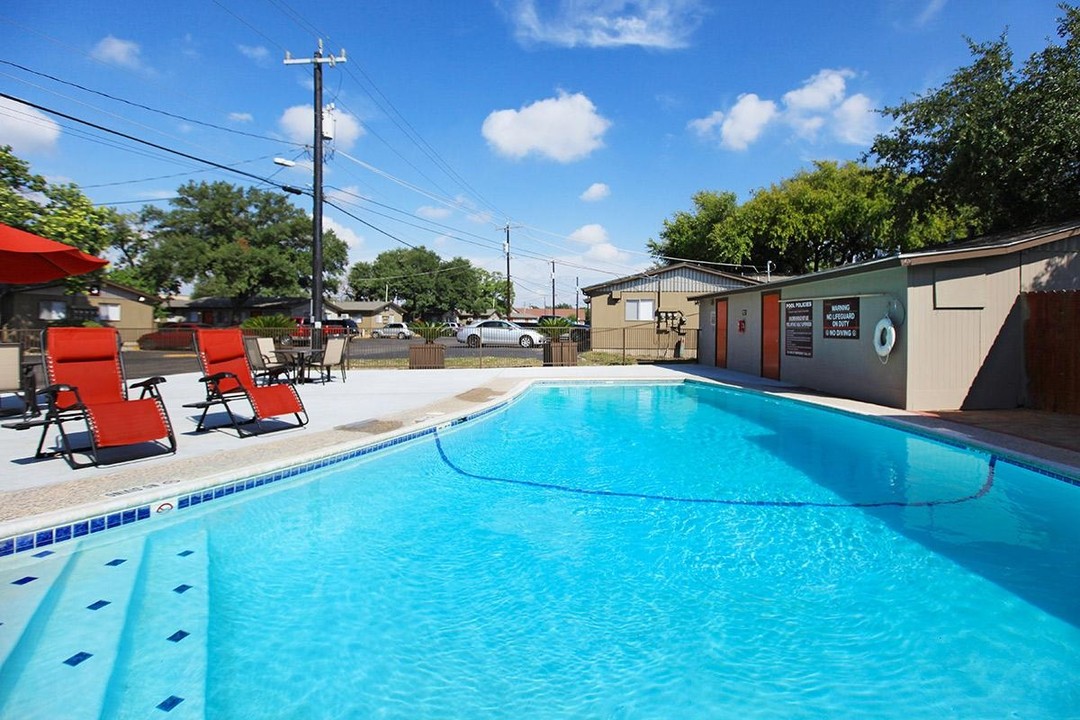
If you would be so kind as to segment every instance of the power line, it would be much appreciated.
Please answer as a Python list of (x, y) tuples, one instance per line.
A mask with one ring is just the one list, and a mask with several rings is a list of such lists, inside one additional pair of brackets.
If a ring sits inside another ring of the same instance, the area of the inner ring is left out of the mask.
[(303, 147), (305, 144), (235, 129), (196, 119), (156, 108), (101, 91), (96, 90), (80, 84), (62, 79), (44, 72), (40, 72), (11, 61), (0, 59), (0, 64), (4, 64), (34, 75), (108, 99), (141, 109), (185, 122), (246, 137)]
[(5, 93), (0, 92), (0, 96), (7, 99), (59, 117), (91, 127), (97, 130), (121, 137), (166, 152), (243, 176), (269, 184), (292, 194), (300, 194), (299, 190), (290, 186), (272, 182), (268, 178), (251, 173), (220, 163), (177, 150), (115, 130), (67, 114)]

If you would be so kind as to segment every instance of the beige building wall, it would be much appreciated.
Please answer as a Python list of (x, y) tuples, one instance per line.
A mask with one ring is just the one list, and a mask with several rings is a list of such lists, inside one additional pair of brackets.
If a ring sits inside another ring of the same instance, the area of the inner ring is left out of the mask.
[[(784, 288), (781, 297), (781, 345), (780, 376), (783, 381), (820, 390), (842, 397), (852, 398), (894, 407), (903, 407), (905, 402), (908, 348), (908, 306), (905, 269), (899, 267), (805, 283)], [(796, 300), (812, 300), (813, 338), (813, 357), (808, 358), (785, 354), (784, 303)], [(859, 301), (859, 335), (857, 339), (824, 337), (823, 300), (857, 297)], [(874, 348), (875, 325), (887, 314), (893, 322), (897, 337), (893, 350), (885, 362), (878, 356)]]
[(978, 409), (1018, 407), (1022, 401), (1023, 328), (1019, 298), (1021, 280), (1020, 257), (1015, 254), (973, 260), (912, 267), (910, 271), (909, 309), (912, 317), (908, 354), (910, 362), (906, 408), (914, 410)]
[(1021, 288), (1022, 292), (1035, 291), (1074, 290), (1080, 287), (1080, 236), (1068, 239), (1027, 250), (1022, 253)]

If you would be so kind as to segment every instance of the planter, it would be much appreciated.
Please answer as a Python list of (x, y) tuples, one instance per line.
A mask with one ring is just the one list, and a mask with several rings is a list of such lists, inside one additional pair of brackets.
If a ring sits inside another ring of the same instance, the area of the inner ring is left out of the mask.
[(445, 346), (437, 343), (425, 343), (423, 344), (413, 344), (409, 346), (409, 369), (441, 369), (445, 367)]
[(570, 341), (555, 341), (543, 345), (543, 362), (544, 366), (576, 366), (577, 362), (577, 343)]

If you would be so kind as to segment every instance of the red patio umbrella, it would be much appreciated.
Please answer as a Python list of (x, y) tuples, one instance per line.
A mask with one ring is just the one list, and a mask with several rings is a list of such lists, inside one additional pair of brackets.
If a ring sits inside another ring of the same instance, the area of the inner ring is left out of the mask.
[(44, 283), (70, 276), (84, 274), (103, 267), (110, 261), (83, 252), (75, 247), (44, 238), (0, 223), (0, 283), (24, 285)]

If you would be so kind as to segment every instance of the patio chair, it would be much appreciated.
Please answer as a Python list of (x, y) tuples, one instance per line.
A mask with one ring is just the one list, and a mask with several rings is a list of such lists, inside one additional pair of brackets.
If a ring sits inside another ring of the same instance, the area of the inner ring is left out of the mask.
[(331, 337), (326, 339), (324, 351), (321, 356), (311, 363), (311, 368), (318, 368), (320, 381), (327, 382), (332, 378), (332, 369), (337, 366), (340, 370), (343, 383), (346, 378), (345, 351), (348, 341), (346, 337)]
[[(183, 407), (203, 409), (195, 431), (207, 431), (206, 420), (210, 408), (222, 405), (239, 437), (245, 437), (256, 434), (245, 430), (245, 426), (257, 424), (266, 419), (292, 414), (296, 419), (295, 428), (307, 425), (308, 417), (302, 402), (293, 385), (286, 383), (262, 386), (256, 386), (245, 348), (242, 332), (239, 328), (222, 329), (198, 329), (195, 333), (196, 349), (204, 375), (199, 379), (206, 385), (206, 400), (196, 403), (187, 404)], [(251, 418), (239, 419), (229, 405), (237, 401), (243, 401), (250, 405), (253, 414)]]
[(30, 405), (26, 392), (24, 382), (22, 358), (22, 346), (18, 343), (0, 343), (0, 393), (11, 393), (19, 400), (22, 406), (21, 410), (9, 408), (0, 410), (0, 416), (6, 417), (18, 414), (27, 415), (29, 411)]
[[(109, 464), (102, 457), (102, 450), (153, 443), (171, 453), (176, 451), (175, 435), (157, 386), (166, 380), (162, 377), (154, 377), (132, 384), (130, 388), (142, 390), (137, 400), (129, 397), (120, 350), (121, 342), (119, 332), (112, 328), (50, 328), (45, 331), (43, 343), (47, 386), (40, 391), (47, 397), (47, 409), (43, 419), (12, 424), (17, 429), (43, 427), (35, 458), (62, 455), (71, 467), (76, 468)], [(85, 423), (90, 446), (75, 448), (65, 425), (71, 422)], [(42, 452), (50, 427), (55, 425), (60, 433), (59, 448), (56, 452)], [(87, 454), (90, 462), (78, 462), (74, 453)]]
[(290, 364), (278, 360), (274, 350), (272, 338), (255, 337), (245, 336), (244, 341), (248, 357), (256, 384), (261, 380), (265, 386), (279, 381), (282, 375), (287, 375), (291, 368)]

